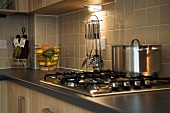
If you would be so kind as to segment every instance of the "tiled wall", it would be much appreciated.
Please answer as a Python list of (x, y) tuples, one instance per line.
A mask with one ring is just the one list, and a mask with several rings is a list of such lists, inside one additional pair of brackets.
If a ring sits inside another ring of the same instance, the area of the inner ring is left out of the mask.
[(30, 31), (29, 33), (32, 40), (31, 47), (31, 67), (34, 68), (38, 68), (38, 66), (35, 54), (35, 45), (38, 45), (40, 47), (43, 45), (47, 44), (51, 46), (52, 47), (59, 44), (59, 40), (58, 33), (59, 29), (58, 24), (58, 17), (56, 16), (39, 15), (38, 15), (37, 14), (35, 15), (30, 15), (29, 18), (29, 27)]
[[(170, 75), (170, 45), (170, 0), (115, 0), (117, 1), (109, 4), (103, 5), (103, 9), (101, 12), (95, 13), (99, 18), (104, 21), (101, 22), (101, 36), (106, 38), (107, 43), (105, 51), (102, 51), (104, 62), (104, 69), (112, 68), (111, 61), (111, 46), (115, 44), (130, 44), (132, 39), (136, 38), (140, 40), (141, 44), (162, 44), (162, 68), (161, 75)], [(85, 38), (84, 21), (88, 19), (91, 13), (86, 10), (77, 11), (59, 16), (60, 32), (59, 31), (61, 42), (61, 46), (62, 48), (60, 62), (60, 67), (79, 69), (86, 69), (81, 67), (82, 62), (85, 58)]]
[[(0, 49), (0, 69), (6, 68), (10, 68), (11, 66), (11, 62), (13, 51), (13, 40), (16, 36), (17, 35), (21, 35), (21, 36), (23, 35), (22, 31), (22, 27), (25, 27), (26, 28), (25, 35), (28, 35), (28, 16), (26, 15), (10, 15), (12, 16), (8, 16), (5, 18), (0, 18), (0, 40), (6, 40), (7, 42), (7, 48), (5, 49)], [(29, 41), (29, 36), (28, 39)]]

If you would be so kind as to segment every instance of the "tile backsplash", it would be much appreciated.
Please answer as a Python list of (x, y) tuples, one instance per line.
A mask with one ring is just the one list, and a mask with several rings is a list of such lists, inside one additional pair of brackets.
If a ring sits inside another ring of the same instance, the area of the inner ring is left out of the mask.
[(17, 35), (21, 35), (21, 38), (23, 34), (22, 31), (22, 27), (25, 27), (26, 28), (25, 35), (28, 35), (28, 16), (26, 15), (11, 15), (13, 16), (8, 16), (5, 18), (0, 18), (0, 40), (6, 40), (7, 42), (7, 48), (5, 49), (0, 49), (0, 61), (1, 61), (0, 65), (0, 69), (9, 68), (11, 67), (11, 63), (13, 52), (13, 41), (16, 36)]
[(86, 45), (85, 40), (85, 25), (84, 21), (87, 21), (90, 17), (90, 15), (94, 14), (98, 16), (100, 20), (104, 20), (101, 23), (101, 37), (106, 37), (106, 50), (102, 50), (102, 54), (104, 61), (104, 69), (111, 69), (112, 67), (111, 46), (119, 44), (130, 44), (132, 39), (136, 38), (140, 40), (141, 44), (162, 44), (162, 62), (161, 66), (162, 68), (161, 75), (170, 76), (170, 71), (167, 70), (170, 68), (170, 49), (168, 49), (170, 46), (170, 38), (169, 40), (170, 32), (170, 2), (167, 0), (115, 0), (117, 1), (109, 4), (103, 5), (103, 9), (101, 12), (91, 13), (86, 9), (61, 15), (58, 18), (61, 31), (60, 30), (59, 35), (62, 47), (60, 62), (60, 67), (79, 69), (86, 69), (81, 67), (82, 63), (85, 58), (85, 49)]
[[(13, 50), (12, 41), (16, 34), (22, 34), (21, 29), (22, 27), (26, 27), (26, 32), (29, 36), (31, 47), (31, 58), (34, 59), (34, 45), (39, 45), (48, 44), (52, 46), (57, 45), (59, 42), (61, 45), (60, 62), (59, 66), (61, 67), (84, 70), (86, 69), (81, 67), (81, 66), (86, 54), (85, 47), (86, 49), (85, 34), (85, 21), (89, 19), (91, 15), (97, 15), (101, 22), (101, 37), (106, 37), (106, 50), (102, 50), (102, 54), (104, 62), (104, 69), (111, 69), (112, 65), (111, 46), (119, 44), (130, 44), (132, 39), (136, 38), (140, 40), (141, 44), (162, 44), (162, 54), (161, 75), (170, 76), (170, 39), (169, 40), (170, 32), (170, 0), (115, 0), (117, 1), (107, 4), (103, 5), (103, 10), (99, 12), (92, 13), (85, 9), (61, 15), (52, 16), (42, 15), (13, 15), (3, 19), (0, 19), (0, 39), (6, 39), (8, 43), (7, 49), (0, 49), (1, 55), (0, 54), (0, 60), (4, 62), (0, 66), (0, 68), (5, 68), (10, 67), (9, 59), (11, 59), (11, 55)], [(33, 63), (33, 60), (30, 61)], [(91, 70), (91, 68), (88, 69)]]

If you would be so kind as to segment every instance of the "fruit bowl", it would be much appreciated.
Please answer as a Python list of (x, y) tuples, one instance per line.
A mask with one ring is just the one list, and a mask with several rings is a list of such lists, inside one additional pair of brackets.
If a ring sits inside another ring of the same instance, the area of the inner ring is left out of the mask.
[(36, 55), (39, 66), (41, 70), (48, 70), (46, 71), (50, 70), (53, 70), (57, 67), (59, 58), (60, 47), (58, 46), (51, 47), (47, 45), (43, 45), (41, 48), (37, 48), (36, 51)]

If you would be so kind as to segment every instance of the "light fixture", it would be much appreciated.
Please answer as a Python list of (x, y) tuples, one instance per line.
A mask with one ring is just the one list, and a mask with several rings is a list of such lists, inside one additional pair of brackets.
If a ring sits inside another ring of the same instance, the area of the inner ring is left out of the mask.
[(88, 8), (89, 11), (94, 12), (101, 11), (102, 9), (102, 5), (100, 4), (84, 4), (83, 6), (87, 8)]

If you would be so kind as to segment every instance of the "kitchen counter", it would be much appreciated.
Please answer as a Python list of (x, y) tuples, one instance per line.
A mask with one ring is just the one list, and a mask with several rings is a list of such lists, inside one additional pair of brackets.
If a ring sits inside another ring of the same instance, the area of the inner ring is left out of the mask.
[[(0, 72), (1, 73), (0, 80), (8, 80), (14, 82), (18, 84), (26, 87), (40, 92), (56, 98), (78, 106), (89, 110), (96, 113), (167, 113), (169, 112), (170, 98), (169, 99), (170, 94), (170, 90), (159, 91), (153, 92), (145, 92), (141, 93), (125, 94), (108, 96), (98, 97), (90, 97), (79, 94), (63, 89), (52, 86), (47, 85), (39, 82), (40, 79), (43, 79), (44, 76), (47, 72), (38, 70), (28, 69), (2, 69)], [(57, 71), (68, 71), (70, 70), (61, 69), (57, 69)], [(55, 73), (55, 71), (51, 71), (47, 73)]]

